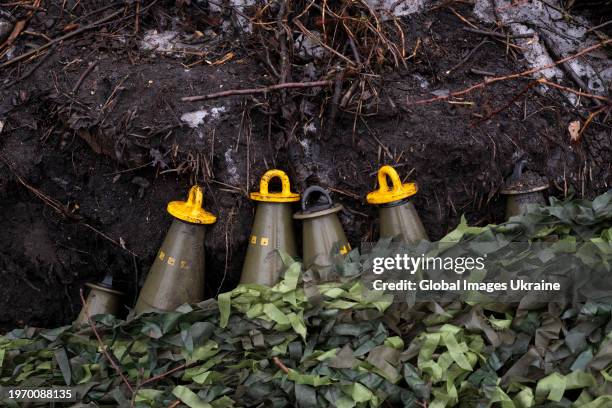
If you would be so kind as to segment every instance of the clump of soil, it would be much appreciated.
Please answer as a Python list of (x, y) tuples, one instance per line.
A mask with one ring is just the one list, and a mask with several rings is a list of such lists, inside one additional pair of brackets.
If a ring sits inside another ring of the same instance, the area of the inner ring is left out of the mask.
[[(455, 227), (463, 213), (472, 225), (502, 222), (505, 202), (497, 194), (514, 167), (512, 157), (520, 152), (527, 159), (529, 168), (550, 180), (557, 196), (574, 193), (591, 198), (609, 188), (611, 176), (612, 139), (609, 126), (596, 117), (578, 145), (569, 145), (567, 122), (586, 118), (584, 111), (568, 105), (559, 92), (521, 91), (528, 83), (500, 81), (462, 98), (426, 104), (411, 103), (462, 88), (482, 80), (482, 72), (506, 74), (527, 68), (518, 52), (497, 41), (482, 42), (481, 35), (464, 31), (464, 22), (455, 15), (471, 16), (469, 6), (440, 7), (401, 19), (407, 54), (406, 65), (381, 65), (379, 73), (346, 78), (338, 86), (344, 94), (365, 77), (370, 82), (346, 110), (333, 103), (336, 85), (188, 102), (181, 97), (265, 86), (278, 82), (259, 42), (255, 49), (248, 34), (228, 31), (225, 16), (209, 12), (198, 3), (162, 1), (142, 8), (137, 25), (131, 7), (122, 17), (49, 48), (44, 56), (0, 69), (0, 198), (0, 279), (0, 329), (23, 325), (54, 326), (72, 321), (80, 309), (79, 291), (85, 282), (96, 281), (111, 271), (117, 288), (127, 293), (125, 304), (131, 307), (172, 219), (165, 211), (168, 201), (184, 198), (191, 184), (200, 183), (205, 189), (205, 207), (219, 218), (206, 232), (206, 293), (208, 298), (237, 285), (255, 207), (246, 193), (258, 189), (259, 177), (270, 167), (288, 171), (294, 191), (302, 191), (310, 184), (321, 184), (346, 208), (340, 215), (351, 244), (378, 239), (376, 207), (365, 205), (364, 195), (375, 188), (377, 169), (384, 164), (393, 164), (403, 178), (420, 186), (414, 202), (431, 239), (438, 239)], [(82, 27), (125, 6), (96, 1), (70, 1), (50, 4), (28, 21), (28, 31), (59, 38), (75, 20)], [(325, 58), (301, 57), (294, 81), (306, 81), (313, 72), (326, 72)], [(0, 63), (48, 40), (20, 36)]]
[(548, 186), (548, 182), (545, 178), (534, 172), (529, 170), (520, 174), (518, 178), (510, 177), (506, 182), (504, 186), (504, 191), (527, 191), (533, 189), (546, 187)]

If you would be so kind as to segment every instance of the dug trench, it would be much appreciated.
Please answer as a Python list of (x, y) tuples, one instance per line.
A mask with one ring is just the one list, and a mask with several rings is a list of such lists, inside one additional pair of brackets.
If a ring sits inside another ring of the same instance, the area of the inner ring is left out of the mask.
[[(196, 102), (183, 102), (182, 97), (232, 89), (252, 88), (269, 84), (264, 63), (239, 40), (229, 41), (195, 65), (194, 57), (148, 49), (136, 38), (119, 36), (120, 24), (91, 30), (50, 48), (43, 61), (26, 62), (0, 70), (0, 330), (27, 325), (51, 327), (71, 322), (80, 310), (79, 289), (112, 271), (116, 286), (127, 294), (124, 301), (131, 306), (172, 220), (165, 207), (170, 200), (184, 199), (191, 184), (200, 183), (205, 189), (205, 207), (219, 218), (206, 234), (206, 297), (234, 288), (238, 282), (255, 207), (246, 193), (257, 190), (259, 178), (268, 168), (281, 168), (289, 173), (294, 191), (303, 191), (308, 185), (319, 184), (331, 190), (333, 198), (345, 206), (340, 218), (354, 247), (377, 238), (376, 209), (364, 203), (365, 194), (376, 187), (376, 171), (382, 164), (393, 164), (405, 180), (417, 182), (420, 189), (413, 200), (431, 239), (441, 239), (464, 215), (471, 225), (484, 225), (504, 221), (504, 199), (498, 194), (519, 156), (526, 159), (528, 168), (551, 181), (549, 194), (562, 198), (572, 195), (592, 198), (610, 188), (612, 155), (610, 126), (595, 120), (576, 145), (570, 143), (567, 128), (571, 121), (584, 119), (579, 110), (567, 105), (560, 92), (532, 89), (521, 95), (527, 81), (499, 81), (461, 99), (412, 105), (408, 102), (429, 98), (439, 90), (462, 89), (483, 79), (473, 69), (499, 75), (526, 70), (525, 60), (502, 43), (490, 40), (477, 49), (465, 64), (456, 66), (483, 38), (463, 30), (464, 24), (450, 9), (442, 7), (405, 17), (402, 22), (409, 51), (420, 45), (405, 66), (386, 70), (377, 78), (378, 94), (362, 95), (362, 114), (340, 109), (331, 132), (322, 119), (328, 115), (330, 106), (316, 103), (333, 97), (329, 86), (296, 91), (304, 97), (291, 130), (281, 116), (280, 92), (251, 96), (233, 96)], [(173, 2), (161, 2), (140, 17), (140, 32), (188, 31), (189, 27), (216, 23), (194, 21), (194, 17)], [(43, 32), (56, 11), (51, 4), (46, 13), (38, 13), (29, 21), (29, 30)], [(466, 5), (456, 5), (457, 12), (470, 16), (471, 10)], [(68, 14), (52, 24), (69, 24)]]

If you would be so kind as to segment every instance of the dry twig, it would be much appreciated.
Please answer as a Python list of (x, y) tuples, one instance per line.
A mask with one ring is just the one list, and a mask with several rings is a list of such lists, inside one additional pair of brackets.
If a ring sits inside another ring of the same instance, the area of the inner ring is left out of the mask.
[(491, 84), (501, 81), (515, 79), (527, 76), (555, 66), (571, 60), (586, 54), (604, 46), (612, 42), (612, 38), (608, 40), (595, 44), (582, 50), (577, 53), (541, 67), (538, 67), (517, 73), (501, 76), (486, 79), (465, 89), (453, 92), (446, 95), (442, 95), (432, 98), (416, 101), (407, 101), (408, 106), (424, 104), (430, 103), (468, 94), (477, 89), (483, 88)]
[(322, 81), (306, 82), (298, 82), (282, 83), (261, 88), (241, 89), (223, 91), (204, 95), (185, 97), (181, 98), (182, 101), (187, 102), (192, 102), (236, 95), (245, 95), (262, 93), (266, 93), (277, 90), (292, 88), (300, 88), (319, 87), (332, 85), (335, 81), (327, 80), (320, 80)]
[(23, 60), (32, 56), (36, 56), (41, 52), (54, 45), (60, 42), (97, 27), (103, 24), (110, 22), (114, 18), (120, 15), (123, 11), (122, 10), (111, 14), (93, 23), (70, 32), (64, 35), (54, 39), (43, 45), (37, 48), (13, 58), (10, 60), (0, 64), (0, 68), (5, 68), (15, 63)]
[(288, 374), (289, 374), (290, 371), (278, 357), (273, 357), (272, 359), (275, 365), (280, 368), (283, 373)]
[(87, 318), (88, 323), (94, 334), (97, 340), (100, 349), (114, 369), (121, 378), (124, 383), (129, 390), (131, 394), (134, 394), (134, 389), (133, 387), (123, 373), (123, 371), (118, 364), (115, 357), (111, 355), (96, 328), (95, 324), (91, 318), (86, 301), (84, 295), (82, 287), (80, 290), (80, 297), (85, 314)]

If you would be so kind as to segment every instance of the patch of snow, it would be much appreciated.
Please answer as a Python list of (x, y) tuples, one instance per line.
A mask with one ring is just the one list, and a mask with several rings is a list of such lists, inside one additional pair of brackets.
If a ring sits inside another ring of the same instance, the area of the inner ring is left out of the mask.
[[(229, 7), (236, 10), (235, 14), (237, 25), (238, 23), (239, 28), (248, 33), (252, 32), (252, 26), (249, 19), (245, 17), (246, 13), (246, 8), (253, 6), (256, 2), (256, 0), (228, 0), (230, 1), (218, 2), (208, 2), (210, 11), (222, 14), (226, 13), (226, 8)], [(225, 31), (231, 31), (232, 27), (232, 23), (226, 19), (222, 24), (222, 29)]]
[(180, 119), (187, 124), (190, 128), (196, 128), (207, 121), (208, 122), (214, 121), (220, 118), (222, 113), (226, 112), (226, 106), (221, 106), (219, 107), (214, 107), (209, 110), (203, 109), (197, 111), (189, 112), (183, 114)]
[(228, 173), (229, 175), (229, 180), (230, 184), (235, 184), (233, 185), (239, 184), (240, 180), (236, 163), (232, 156), (232, 148), (229, 148), (224, 155)]
[[(597, 39), (592, 36), (588, 36), (587, 30), (579, 24), (564, 19), (562, 13), (540, 1), (514, 3), (509, 0), (476, 0), (473, 11), (475, 15), (484, 22), (492, 22), (496, 19), (514, 35), (535, 34), (533, 38), (519, 38), (515, 39), (516, 44), (522, 48), (526, 60), (531, 68), (540, 68), (553, 64), (556, 57), (550, 54), (544, 40), (541, 36), (546, 36), (547, 40), (555, 46), (555, 54), (559, 54), (560, 58), (570, 56), (589, 45), (594, 44)], [(586, 57), (570, 60), (567, 65), (586, 82), (590, 92), (602, 94), (610, 82), (601, 75), (597, 75), (598, 71), (603, 72), (610, 62), (608, 58), (598, 59)], [(565, 78), (566, 74), (560, 65), (534, 72), (533, 77), (542, 77), (555, 82), (560, 82)], [(568, 101), (574, 105), (580, 100), (574, 94), (564, 93)], [(561, 7), (558, 0), (552, 0), (553, 7)], [(587, 24), (580, 16), (575, 16), (579, 23)], [(542, 91), (546, 91), (547, 87), (541, 86)]]
[(488, 23), (495, 23), (495, 14), (494, 10), (493, 5), (490, 0), (476, 0), (473, 11), (476, 17), (477, 17), (482, 21)]
[(430, 83), (429, 82), (426, 78), (419, 74), (414, 74), (411, 76), (417, 80), (421, 89), (427, 89), (430, 87)]
[(367, 3), (373, 8), (380, 11), (387, 12), (393, 15), (398, 17), (402, 16), (406, 16), (423, 10), (425, 4), (425, 0), (367, 0)]
[[(543, 42), (530, 39), (518, 39), (517, 41), (518, 45), (524, 48), (524, 55), (532, 68), (539, 68), (553, 64), (554, 62), (545, 47)], [(545, 69), (538, 72), (548, 80), (555, 79), (561, 80), (563, 77), (563, 72), (557, 66)], [(512, 24), (513, 32), (520, 35), (525, 34), (533, 34), (533, 30), (522, 24), (517, 23)], [(535, 38), (539, 38), (536, 34)]]
[(302, 147), (304, 151), (305, 156), (310, 156), (312, 151), (311, 146), (311, 141), (307, 138), (303, 138), (305, 139), (300, 140), (300, 144)]
[(610, 66), (604, 69), (599, 73), (599, 77), (600, 77), (607, 83), (608, 83), (612, 82), (612, 66)]
[(224, 11), (224, 7), (229, 6), (237, 9), (241, 11), (246, 7), (251, 6), (255, 4), (255, 0), (230, 0), (226, 2), (223, 2), (223, 6), (219, 3), (213, 2), (209, 2), (210, 11), (214, 12), (218, 12), (220, 13)]
[[(296, 39), (294, 43), (294, 47), (297, 52), (302, 58), (311, 57), (317, 58), (319, 59), (323, 58), (325, 52), (324, 48), (320, 45), (321, 41), (317, 41), (317, 40), (303, 34), (300, 34)], [(316, 31), (311, 31), (315, 37), (320, 38), (320, 34)]]
[(171, 50), (175, 48), (176, 44), (176, 39), (179, 33), (175, 31), (167, 31), (159, 32), (156, 30), (149, 30), (145, 32), (145, 33), (140, 45), (143, 50)]
[(7, 60), (11, 60), (14, 56), (16, 49), (16, 47), (15, 46), (10, 46), (6, 52), (5, 59)]
[(189, 127), (193, 128), (197, 128), (200, 124), (204, 123), (204, 119), (209, 113), (205, 110), (196, 111), (185, 113), (181, 116), (181, 120), (186, 123), (187, 123)]
[(210, 112), (212, 120), (216, 120), (220, 118), (222, 113), (226, 112), (226, 108), (225, 106), (221, 106), (219, 107), (215, 107), (211, 108)]
[(587, 78), (588, 80), (586, 84), (592, 92), (600, 92), (604, 91), (604, 86), (601, 79), (590, 65), (585, 64), (578, 60), (569, 60), (568, 63), (573, 71), (581, 78)]
[[(304, 134), (315, 134), (317, 131), (317, 129), (314, 123), (310, 122), (308, 124), (304, 125), (304, 129), (303, 127)], [(301, 143), (303, 143), (302, 141)]]

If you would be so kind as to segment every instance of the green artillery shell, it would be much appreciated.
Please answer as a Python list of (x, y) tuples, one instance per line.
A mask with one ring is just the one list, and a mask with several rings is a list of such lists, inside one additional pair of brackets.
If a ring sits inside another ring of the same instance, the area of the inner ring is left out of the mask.
[(505, 215), (507, 220), (511, 217), (518, 215), (522, 215), (526, 212), (528, 204), (545, 204), (545, 199), (542, 190), (548, 187), (548, 186), (543, 187), (545, 188), (535, 191), (506, 193), (506, 208)]
[(297, 256), (292, 217), (291, 203), (281, 203), (260, 201), (257, 205), (255, 217), (250, 236), (245, 260), (243, 265), (240, 283), (254, 283), (272, 286), (278, 282), (284, 268), (279, 252), (280, 251), (293, 257)]
[(109, 314), (116, 315), (119, 310), (122, 293), (107, 287), (90, 283), (85, 284), (91, 289), (86, 301), (86, 305), (81, 311), (75, 322), (78, 326), (87, 324), (88, 322), (87, 313), (90, 317), (99, 314)]
[(185, 303), (193, 303), (201, 301), (204, 297), (205, 253), (204, 249), (205, 225), (193, 224), (174, 219), (155, 261), (140, 292), (135, 308), (137, 314), (148, 310), (169, 311)]
[(397, 241), (407, 243), (413, 243), (422, 240), (429, 240), (424, 227), (412, 202), (405, 200), (401, 200), (394, 203), (379, 205), (380, 231), (380, 238), (386, 238), (390, 237)]
[[(343, 255), (349, 252), (351, 248), (337, 214), (343, 207), (339, 204), (334, 204), (327, 191), (318, 186), (312, 186), (307, 188), (302, 197), (302, 210), (294, 215), (295, 219), (303, 220), (303, 259), (305, 268), (315, 267), (324, 267), (332, 265), (335, 257), (339, 254)], [(313, 204), (308, 200), (316, 194), (320, 195), (319, 201)]]

